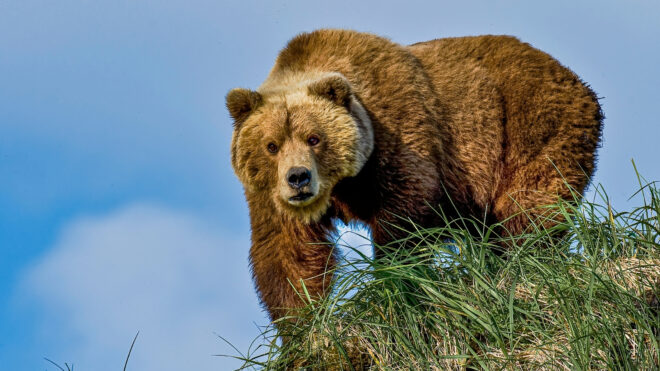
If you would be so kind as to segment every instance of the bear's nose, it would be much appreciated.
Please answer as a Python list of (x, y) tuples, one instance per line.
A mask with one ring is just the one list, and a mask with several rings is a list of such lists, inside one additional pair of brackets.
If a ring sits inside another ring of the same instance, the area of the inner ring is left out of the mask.
[(289, 170), (286, 175), (288, 183), (290, 187), (296, 190), (301, 188), (309, 183), (311, 179), (311, 172), (307, 168), (303, 167), (294, 167)]

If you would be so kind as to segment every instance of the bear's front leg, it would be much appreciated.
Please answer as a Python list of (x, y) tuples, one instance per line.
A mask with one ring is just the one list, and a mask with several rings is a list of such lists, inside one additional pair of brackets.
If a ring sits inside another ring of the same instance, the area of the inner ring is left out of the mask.
[(336, 261), (334, 245), (329, 242), (328, 235), (334, 228), (328, 217), (319, 222), (305, 223), (281, 214), (270, 201), (262, 198), (260, 203), (256, 200), (249, 200), (252, 234), (252, 246), (250, 252), (250, 260), (254, 281), (261, 301), (268, 311), (270, 318), (274, 321), (288, 315), (295, 315), (295, 309), (305, 306), (305, 290), (313, 300), (323, 297), (330, 291), (333, 272)]

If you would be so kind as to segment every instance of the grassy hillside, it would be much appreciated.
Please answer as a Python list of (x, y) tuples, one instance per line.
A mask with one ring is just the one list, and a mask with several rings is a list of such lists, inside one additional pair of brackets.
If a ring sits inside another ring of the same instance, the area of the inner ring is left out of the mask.
[[(273, 327), (268, 327), (251, 348), (239, 356), (245, 361), (244, 368), (275, 370), (289, 368), (315, 370), (565, 369), (569, 370), (614, 369), (657, 369), (660, 364), (660, 304), (660, 190), (652, 183), (642, 183), (642, 187), (634, 196), (638, 206), (627, 212), (617, 212), (610, 207), (607, 196), (601, 192), (599, 202), (583, 202), (579, 206), (562, 202), (547, 209), (566, 221), (550, 229), (536, 227), (517, 241), (496, 236), (497, 226), (487, 228), (472, 220), (454, 220), (439, 228), (411, 230), (408, 241), (398, 241), (387, 247), (388, 258), (377, 261), (363, 258), (343, 262), (337, 271), (334, 294), (322, 301), (310, 301), (295, 325), (281, 325), (288, 341), (282, 346)], [(473, 223), (480, 232), (475, 236), (465, 232), (467, 223)], [(399, 248), (402, 242), (415, 246), (413, 250)]]

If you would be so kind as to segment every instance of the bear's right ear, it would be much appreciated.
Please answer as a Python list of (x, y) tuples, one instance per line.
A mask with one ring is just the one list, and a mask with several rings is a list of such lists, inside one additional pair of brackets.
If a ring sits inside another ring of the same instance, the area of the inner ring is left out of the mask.
[(342, 75), (338, 73), (333, 73), (309, 85), (308, 89), (311, 94), (317, 95), (329, 100), (334, 103), (347, 108), (350, 106), (352, 91), (349, 81)]
[(240, 88), (230, 90), (226, 97), (226, 106), (231, 116), (235, 121), (236, 126), (246, 119), (249, 115), (262, 101), (262, 97), (258, 92)]

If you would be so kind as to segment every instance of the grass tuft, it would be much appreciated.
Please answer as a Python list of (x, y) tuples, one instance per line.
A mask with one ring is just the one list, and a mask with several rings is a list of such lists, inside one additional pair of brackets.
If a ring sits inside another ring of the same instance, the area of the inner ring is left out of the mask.
[[(384, 259), (372, 260), (356, 251), (358, 258), (343, 261), (337, 269), (333, 294), (323, 300), (311, 301), (295, 321), (279, 323), (280, 332), (288, 341), (279, 342), (274, 327), (267, 327), (245, 356), (236, 357), (244, 361), (243, 369), (367, 370), (563, 369), (567, 370), (656, 369), (660, 366), (660, 306), (658, 298), (660, 283), (660, 192), (655, 183), (643, 183), (640, 178), (641, 188), (634, 196), (640, 205), (622, 213), (613, 209), (605, 192), (597, 188), (598, 202), (560, 202), (549, 207), (546, 215), (562, 222), (548, 229), (541, 220), (520, 237), (498, 237), (502, 225), (486, 226), (472, 219), (447, 221), (443, 227), (409, 230), (409, 237), (383, 247), (386, 252)], [(474, 228), (464, 228), (470, 222)]]

